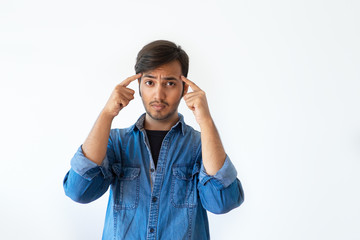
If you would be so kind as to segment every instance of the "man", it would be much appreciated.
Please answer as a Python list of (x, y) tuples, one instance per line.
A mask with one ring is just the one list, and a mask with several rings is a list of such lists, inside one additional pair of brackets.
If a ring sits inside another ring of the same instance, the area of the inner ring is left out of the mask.
[[(206, 210), (218, 214), (225, 213), (239, 206), (244, 200), (243, 190), (240, 182), (237, 178), (237, 172), (224, 150), (219, 136), (209, 111), (205, 93), (194, 83), (187, 78), (189, 60), (187, 55), (180, 47), (170, 41), (159, 40), (148, 44), (138, 53), (135, 69), (137, 74), (128, 78), (116, 86), (84, 143), (78, 149), (71, 161), (71, 168), (64, 178), (65, 194), (75, 201), (82, 203), (87, 203), (95, 200), (104, 194), (110, 186), (110, 193), (102, 239), (209, 239), (209, 230)], [(121, 129), (111, 129), (111, 122), (134, 97), (134, 90), (128, 88), (129, 83), (138, 79), (140, 95), (146, 111), (132, 127)], [(182, 97), (185, 101), (188, 107), (194, 114), (202, 133), (185, 124), (183, 116), (177, 110)], [(193, 92), (187, 92), (190, 86)]]

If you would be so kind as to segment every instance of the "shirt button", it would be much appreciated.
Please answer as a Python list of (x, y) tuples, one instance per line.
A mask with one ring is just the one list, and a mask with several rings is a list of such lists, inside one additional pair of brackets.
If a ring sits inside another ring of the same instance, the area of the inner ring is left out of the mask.
[(156, 171), (152, 168), (149, 170), (152, 172)]
[(152, 200), (152, 202), (156, 202), (157, 201), (157, 197), (153, 197)]
[(154, 228), (150, 228), (150, 233), (153, 233), (155, 231)]

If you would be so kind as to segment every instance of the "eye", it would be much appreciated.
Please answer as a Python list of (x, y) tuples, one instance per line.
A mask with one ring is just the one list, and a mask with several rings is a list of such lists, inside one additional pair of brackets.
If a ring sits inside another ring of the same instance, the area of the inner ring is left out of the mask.
[(151, 81), (146, 81), (145, 84), (149, 86), (153, 85), (153, 82)]
[(167, 85), (170, 86), (175, 86), (176, 85), (175, 82), (167, 82)]

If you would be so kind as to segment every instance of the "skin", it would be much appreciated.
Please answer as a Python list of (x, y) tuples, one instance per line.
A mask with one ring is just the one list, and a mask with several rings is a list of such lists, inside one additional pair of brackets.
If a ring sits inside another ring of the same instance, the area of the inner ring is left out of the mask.
[[(141, 96), (146, 112), (144, 127), (149, 130), (170, 130), (173, 125), (175, 125), (178, 120), (178, 106), (182, 96), (183, 86), (183, 82), (181, 78), (181, 66), (177, 60), (163, 65), (151, 71), (144, 72), (140, 82), (139, 80)], [(185, 95), (189, 86), (185, 86), (184, 93)]]
[[(175, 125), (178, 120), (178, 106), (182, 97), (186, 103), (187, 107), (192, 111), (201, 129), (202, 154), (204, 167), (208, 175), (214, 175), (223, 165), (226, 155), (217, 130), (210, 113), (205, 92), (193, 82), (182, 75), (180, 63), (177, 61), (173, 61), (150, 71), (134, 75), (126, 79), (116, 86), (105, 106), (100, 114), (82, 147), (85, 156), (100, 166), (105, 157), (112, 121), (124, 107), (128, 106), (129, 102), (134, 99), (134, 95), (135, 91), (127, 87), (133, 80), (134, 82), (137, 78), (140, 85), (141, 96), (146, 113), (144, 125), (145, 129), (152, 130), (170, 130)], [(189, 86), (193, 92), (188, 92)], [(185, 82), (184, 91), (183, 90), (183, 82)]]

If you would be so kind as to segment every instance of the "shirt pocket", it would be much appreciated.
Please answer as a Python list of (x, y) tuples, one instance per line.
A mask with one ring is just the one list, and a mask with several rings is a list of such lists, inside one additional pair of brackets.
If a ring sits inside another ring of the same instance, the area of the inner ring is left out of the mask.
[(140, 181), (140, 168), (136, 167), (123, 167), (118, 164), (113, 166), (114, 173), (118, 176), (115, 184), (115, 193), (114, 206), (115, 210), (130, 209), (135, 209), (138, 205), (139, 201)]
[(170, 197), (172, 205), (177, 208), (193, 208), (197, 206), (198, 199), (197, 184), (197, 178), (196, 176), (199, 172), (199, 168), (191, 166), (174, 166), (172, 169), (172, 173), (171, 190)]

